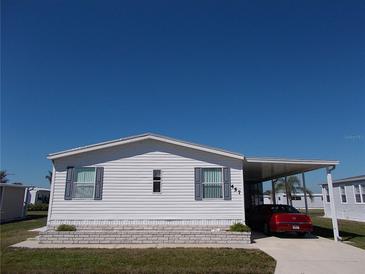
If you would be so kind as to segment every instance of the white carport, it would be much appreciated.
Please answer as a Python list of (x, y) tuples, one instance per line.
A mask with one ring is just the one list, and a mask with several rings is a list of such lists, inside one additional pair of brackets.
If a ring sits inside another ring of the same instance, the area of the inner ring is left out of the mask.
[[(274, 186), (277, 179), (293, 175), (302, 174), (303, 187), (305, 190), (305, 172), (313, 171), (324, 168), (326, 171), (328, 187), (329, 188), (332, 223), (333, 227), (335, 241), (340, 240), (333, 194), (332, 175), (331, 173), (339, 163), (339, 161), (315, 160), (289, 159), (271, 158), (249, 157), (245, 157), (244, 164), (244, 168), (245, 172), (244, 177), (245, 184), (258, 183), (271, 180), (272, 182), (272, 193), (275, 193)], [(306, 211), (308, 210), (306, 193), (305, 192)]]

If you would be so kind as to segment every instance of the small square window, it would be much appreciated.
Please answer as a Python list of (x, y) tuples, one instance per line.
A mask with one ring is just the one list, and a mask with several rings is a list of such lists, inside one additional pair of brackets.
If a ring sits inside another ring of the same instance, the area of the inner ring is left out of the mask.
[(345, 186), (340, 186), (341, 202), (343, 203), (347, 203), (347, 198), (345, 188)]
[(354, 185), (354, 186), (355, 202), (357, 203), (361, 203), (361, 198), (360, 185)]
[(161, 191), (161, 170), (153, 170), (153, 192), (156, 193), (160, 193)]

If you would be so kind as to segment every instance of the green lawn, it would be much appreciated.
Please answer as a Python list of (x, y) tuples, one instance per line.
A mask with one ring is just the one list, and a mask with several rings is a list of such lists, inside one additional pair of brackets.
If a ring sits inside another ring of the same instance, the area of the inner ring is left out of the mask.
[(28, 216), (26, 220), (14, 222), (9, 223), (0, 225), (1, 233), (1, 252), (9, 246), (16, 243), (26, 240), (27, 238), (36, 236), (39, 233), (35, 232), (29, 232), (29, 230), (47, 225), (46, 224), (46, 220), (47, 212), (37, 211), (28, 212)]
[[(360, 222), (344, 220), (338, 220), (339, 229), (340, 231), (340, 235), (344, 241), (350, 244), (360, 248), (365, 249), (365, 222)], [(314, 228), (314, 234), (323, 237), (329, 238), (333, 238), (332, 222), (330, 218), (323, 218), (323, 210), (314, 209), (309, 211), (309, 215), (311, 216), (313, 222)]]
[(1, 225), (1, 273), (125, 273), (274, 273), (276, 263), (274, 259), (262, 252), (257, 250), (233, 249), (216, 249), (210, 248), (188, 249), (181, 248), (171, 249), (77, 249), (23, 249), (7, 247), (10, 245), (36, 235), (27, 230), (45, 225), (46, 218), (35, 214), (28, 220)]

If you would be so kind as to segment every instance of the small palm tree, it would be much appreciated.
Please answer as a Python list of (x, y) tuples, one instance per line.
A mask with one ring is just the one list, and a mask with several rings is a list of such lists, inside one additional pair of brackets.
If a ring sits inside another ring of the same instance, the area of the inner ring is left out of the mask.
[(48, 173), (45, 177), (49, 182), (50, 185), (52, 182), (52, 174), (53, 176), (52, 171), (48, 171)]
[(297, 176), (291, 176), (287, 178), (287, 185), (285, 184), (285, 180), (284, 178), (280, 178), (276, 184), (275, 187), (275, 192), (287, 192), (288, 198), (291, 205), (292, 205), (292, 197), (299, 193), (304, 193), (304, 192), (308, 195), (311, 200), (313, 200), (313, 195), (312, 191), (306, 188), (306, 189), (303, 188), (299, 179)]
[(0, 178), (1, 182), (0, 183), (6, 183), (10, 180), (6, 177), (9, 175), (6, 170), (0, 170)]

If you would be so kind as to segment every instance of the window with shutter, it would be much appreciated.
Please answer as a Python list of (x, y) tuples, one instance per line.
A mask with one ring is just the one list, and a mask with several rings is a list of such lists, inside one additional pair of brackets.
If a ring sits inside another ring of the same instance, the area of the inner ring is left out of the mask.
[(83, 167), (81, 168), (75, 168), (75, 175), (74, 179), (73, 186), (72, 198), (79, 199), (93, 199), (94, 197), (95, 190), (96, 172), (96, 168), (92, 167)]
[(216, 199), (223, 198), (223, 183), (222, 168), (203, 168), (202, 171), (203, 196), (203, 199)]

